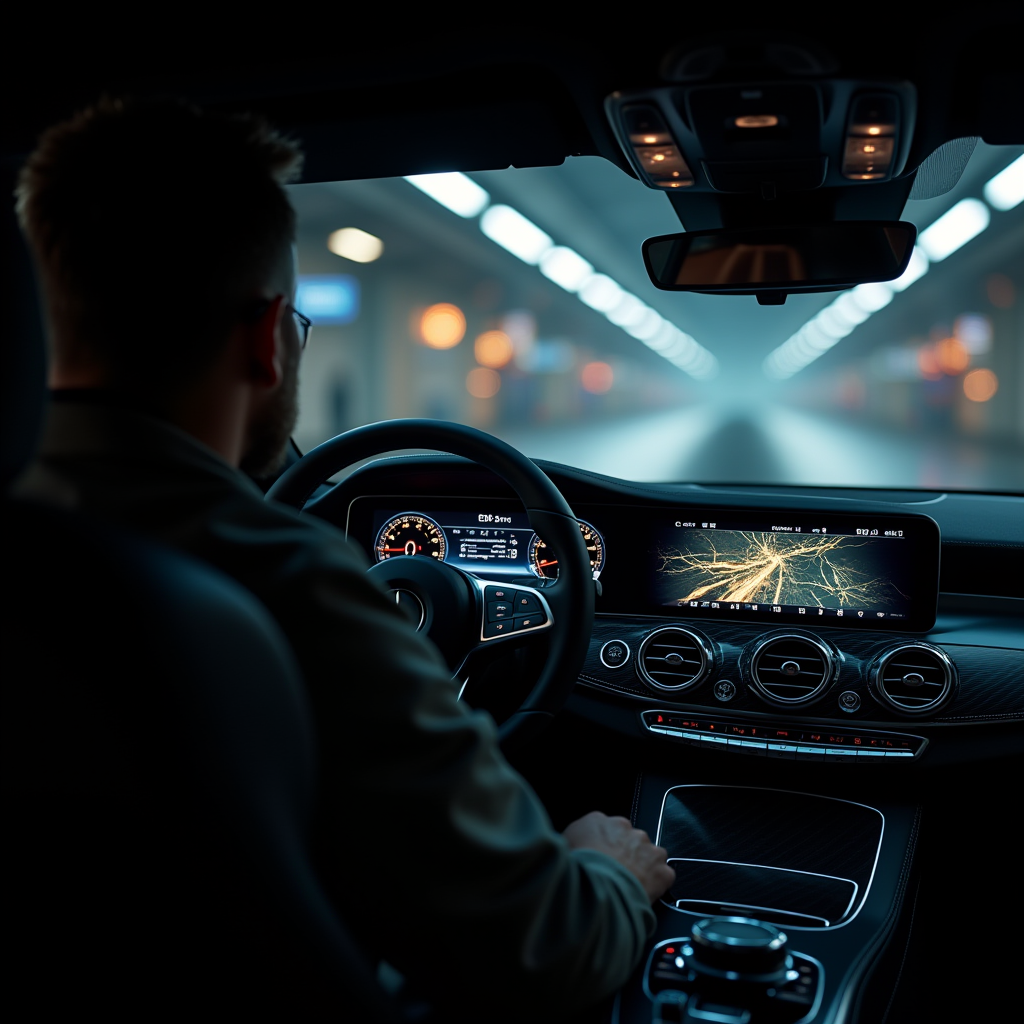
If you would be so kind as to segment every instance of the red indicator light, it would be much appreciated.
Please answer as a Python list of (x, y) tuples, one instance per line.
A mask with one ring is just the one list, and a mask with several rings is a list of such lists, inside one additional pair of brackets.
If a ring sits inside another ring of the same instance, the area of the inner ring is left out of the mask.
[(789, 734), (787, 730), (776, 730), (776, 736), (783, 738), (788, 738)]
[(658, 723), (662, 723), (664, 721), (663, 716), (659, 715), (657, 717), (657, 721)]
[(858, 737), (854, 737), (854, 744), (857, 745), (861, 745), (862, 741), (861, 737), (857, 736)]
[(674, 954), (675, 952), (675, 948), (673, 947), (666, 947), (665, 952), (667, 954)]

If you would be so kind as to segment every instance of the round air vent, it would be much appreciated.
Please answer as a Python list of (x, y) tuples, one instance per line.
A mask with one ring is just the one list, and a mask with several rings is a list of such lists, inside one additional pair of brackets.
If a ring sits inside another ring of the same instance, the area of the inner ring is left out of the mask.
[(809, 702), (821, 695), (832, 679), (834, 663), (831, 651), (821, 642), (802, 635), (775, 635), (761, 641), (754, 650), (750, 665), (750, 673), (754, 684), (760, 695), (770, 702), (780, 705), (793, 705)]
[(679, 627), (666, 627), (650, 633), (642, 643), (637, 661), (638, 671), (647, 684), (661, 691), (681, 691), (696, 685), (704, 678), (713, 662), (713, 654), (705, 641), (695, 633)]
[(876, 694), (886, 704), (903, 714), (919, 715), (934, 712), (950, 698), (956, 679), (954, 662), (941, 649), (922, 643), (911, 643), (894, 648), (882, 654), (874, 668), (872, 680)]

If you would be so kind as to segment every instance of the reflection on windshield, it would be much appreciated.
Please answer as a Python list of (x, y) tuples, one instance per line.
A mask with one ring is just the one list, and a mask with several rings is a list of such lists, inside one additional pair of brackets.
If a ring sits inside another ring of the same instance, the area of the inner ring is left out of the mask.
[(554, 167), (295, 186), (291, 194), (299, 215), (300, 286), (296, 305), (316, 323), (303, 363), (298, 444), (305, 449), (361, 423), (392, 417), (422, 416), (460, 421), (491, 431), (531, 455), (634, 480), (1020, 491), (1024, 475), (1024, 205), (1004, 179), (999, 191), (985, 185), (1021, 155), (1021, 148), (978, 146), (960, 182), (943, 197), (909, 204), (903, 216), (922, 231), (909, 268), (898, 281), (838, 293), (792, 296), (783, 307), (760, 307), (754, 298), (659, 292), (648, 282), (639, 251), (644, 238), (681, 230), (668, 200), (598, 158), (579, 158)]

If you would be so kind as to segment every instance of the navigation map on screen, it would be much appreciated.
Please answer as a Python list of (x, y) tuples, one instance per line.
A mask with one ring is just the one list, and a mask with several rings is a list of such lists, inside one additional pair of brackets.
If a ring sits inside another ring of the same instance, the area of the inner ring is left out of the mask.
[(674, 531), (666, 536), (657, 551), (656, 573), (659, 604), (697, 607), (727, 605), (739, 610), (759, 611), (778, 606), (815, 613), (818, 609), (863, 611), (877, 617), (900, 617), (907, 611), (909, 589), (901, 578), (907, 569), (896, 550), (900, 541), (880, 537), (840, 536), (800, 533), (698, 528)]

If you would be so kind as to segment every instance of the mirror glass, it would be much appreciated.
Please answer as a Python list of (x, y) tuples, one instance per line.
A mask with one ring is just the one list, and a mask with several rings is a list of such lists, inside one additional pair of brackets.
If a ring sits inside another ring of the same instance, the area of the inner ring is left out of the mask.
[(702, 231), (650, 238), (643, 243), (643, 255), (651, 280), (659, 289), (732, 293), (747, 291), (815, 289), (890, 280), (899, 276), (908, 264), (916, 236), (916, 228), (908, 222), (837, 222), (825, 224)]

